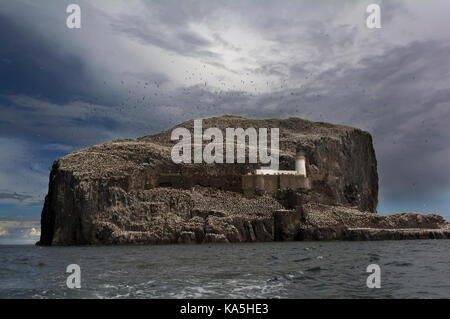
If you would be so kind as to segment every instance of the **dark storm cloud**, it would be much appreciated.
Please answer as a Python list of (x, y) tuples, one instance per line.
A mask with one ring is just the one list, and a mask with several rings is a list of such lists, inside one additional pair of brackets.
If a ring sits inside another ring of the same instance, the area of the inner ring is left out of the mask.
[[(42, 36), (31, 29), (23, 27), (20, 21), (15, 21), (8, 17), (0, 14), (0, 94), (22, 94), (47, 98), (59, 102), (71, 101), (75, 96), (84, 96), (88, 90), (85, 84), (85, 67), (80, 57), (73, 55), (62, 55), (58, 54), (52, 41)], [(78, 85), (73, 85), (74, 81)]]

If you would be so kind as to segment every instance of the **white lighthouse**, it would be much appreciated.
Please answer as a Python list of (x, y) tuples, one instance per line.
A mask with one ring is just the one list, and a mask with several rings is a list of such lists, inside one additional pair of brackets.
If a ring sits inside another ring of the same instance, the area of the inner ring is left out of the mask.
[(305, 153), (301, 145), (298, 145), (296, 149), (296, 151), (295, 170), (276, 170), (264, 168), (265, 169), (258, 169), (255, 171), (256, 175), (293, 175), (300, 176), (306, 178), (306, 170), (305, 157)]
[(295, 171), (296, 171), (297, 174), (306, 177), (306, 170), (305, 157), (305, 153), (301, 145), (298, 145), (296, 151)]

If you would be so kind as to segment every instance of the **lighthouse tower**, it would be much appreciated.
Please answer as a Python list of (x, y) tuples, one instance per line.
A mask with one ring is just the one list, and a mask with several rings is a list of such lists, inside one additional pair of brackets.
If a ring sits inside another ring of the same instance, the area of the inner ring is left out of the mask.
[(297, 174), (306, 177), (306, 170), (305, 157), (305, 153), (301, 145), (298, 145), (296, 149), (296, 154), (295, 169)]

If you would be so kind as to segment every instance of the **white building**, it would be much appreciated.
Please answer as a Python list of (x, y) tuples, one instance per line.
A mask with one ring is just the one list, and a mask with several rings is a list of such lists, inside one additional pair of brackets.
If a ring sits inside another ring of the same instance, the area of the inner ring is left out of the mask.
[(295, 170), (283, 170), (261, 169), (257, 169), (256, 171), (256, 175), (297, 175), (307, 177), (306, 172), (306, 160), (305, 153), (302, 148), (301, 145), (298, 145), (296, 151)]

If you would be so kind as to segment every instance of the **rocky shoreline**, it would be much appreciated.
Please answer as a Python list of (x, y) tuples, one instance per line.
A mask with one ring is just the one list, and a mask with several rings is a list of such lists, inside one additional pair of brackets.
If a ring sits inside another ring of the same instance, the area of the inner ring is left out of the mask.
[[(41, 218), (41, 238), (38, 245), (147, 244), (286, 241), (295, 240), (349, 240), (450, 239), (450, 224), (440, 215), (412, 213), (381, 216), (376, 214), (378, 190), (377, 164), (370, 134), (358, 129), (324, 123), (317, 123), (295, 118), (283, 120), (254, 120), (231, 116), (206, 119), (204, 127), (253, 127), (280, 127), (280, 169), (293, 168), (295, 145), (301, 143), (306, 151), (306, 167), (312, 188), (307, 191), (281, 190), (276, 194), (255, 194), (249, 197), (240, 190), (241, 177), (259, 167), (259, 164), (174, 164), (169, 157), (173, 144), (170, 140), (170, 130), (142, 138), (116, 141), (90, 147), (70, 154), (54, 162), (50, 176), (49, 187)], [(192, 128), (192, 120), (178, 126)]]

